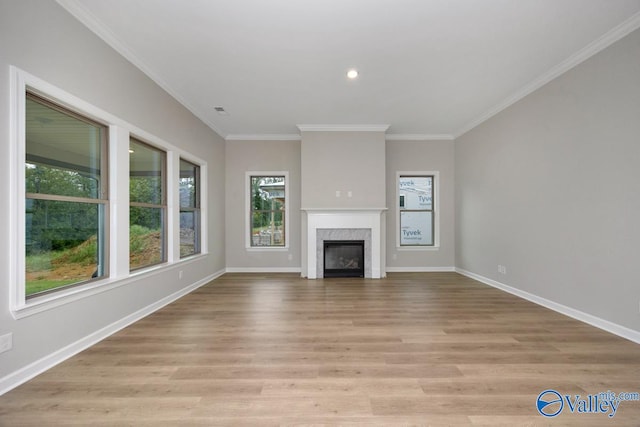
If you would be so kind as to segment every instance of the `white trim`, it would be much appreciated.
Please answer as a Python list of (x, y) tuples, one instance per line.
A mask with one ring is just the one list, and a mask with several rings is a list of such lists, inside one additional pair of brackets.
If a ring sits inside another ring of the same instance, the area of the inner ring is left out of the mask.
[(125, 285), (129, 284), (138, 279), (159, 274), (167, 274), (168, 268), (181, 268), (185, 263), (194, 261), (205, 257), (205, 255), (198, 254), (192, 257), (185, 258), (170, 265), (166, 263), (135, 271), (130, 273), (125, 277), (116, 279), (112, 278), (97, 282), (58, 291), (52, 295), (46, 295), (41, 298), (32, 298), (27, 305), (18, 309), (12, 310), (12, 316), (16, 319), (20, 319), (77, 301), (84, 298), (106, 292)]
[(427, 246), (408, 246), (404, 245), (406, 246), (401, 246), (394, 248), (398, 252), (412, 252), (427, 251), (425, 252), (433, 251), (437, 251), (441, 250), (439, 245)]
[(640, 344), (640, 332), (617, 324), (592, 315), (564, 305), (530, 293), (510, 286), (486, 277), (456, 267), (455, 271), (458, 273), (493, 287), (547, 308), (616, 335), (634, 342)]
[[(145, 142), (167, 152), (167, 156), (172, 155), (186, 159), (200, 166), (201, 178), (201, 204), (206, 202), (207, 162), (202, 160), (155, 136), (14, 66), (10, 66), (11, 87), (10, 92), (10, 147), (11, 163), (10, 190), (12, 206), (10, 216), (12, 247), (10, 262), (10, 309), (13, 317), (17, 319), (52, 308), (129, 283), (128, 278), (136, 274), (129, 272), (129, 266), (124, 257), (129, 244), (128, 231), (128, 166), (129, 160), (128, 150), (130, 134)], [(24, 217), (25, 181), (24, 171), (25, 147), (25, 94), (27, 89), (84, 116), (106, 125), (114, 134), (110, 133), (109, 146), (109, 192), (110, 226), (109, 234), (111, 260), (116, 262), (109, 267), (109, 277), (96, 281), (27, 300), (25, 296), (25, 266), (24, 253), (25, 231)], [(201, 227), (201, 254), (207, 254), (206, 221)], [(179, 260), (173, 260), (177, 262), (152, 267), (143, 271), (153, 271), (176, 265)], [(167, 184), (177, 182), (177, 177), (167, 170)], [(127, 177), (125, 185), (116, 186), (123, 176)], [(201, 217), (206, 218), (206, 205), (201, 207)], [(126, 212), (126, 218), (116, 212)], [(167, 209), (173, 209), (168, 200)], [(125, 210), (117, 209), (123, 205)], [(127, 138), (124, 142), (118, 138)], [(124, 159), (125, 165), (119, 164)], [(127, 227), (122, 227), (123, 221)]]
[[(223, 138), (227, 141), (301, 141), (301, 134), (230, 134)], [(451, 134), (388, 134), (384, 137), (386, 141), (452, 141), (456, 138)], [(351, 127), (347, 129), (343, 126), (338, 128), (332, 125), (330, 128), (322, 127), (323, 131), (370, 131), (373, 130), (369, 127), (361, 129)], [(309, 127), (311, 125), (302, 125), (307, 131), (321, 130)], [(373, 129), (374, 132), (382, 129)]]
[(10, 224), (9, 237), (10, 241), (9, 246), (9, 283), (10, 303), (11, 310), (24, 305), (26, 289), (25, 282), (25, 189), (25, 178), (24, 163), (26, 156), (26, 100), (25, 96), (27, 83), (30, 77), (13, 66), (10, 66), (10, 133), (9, 138), (10, 168), (9, 187), (10, 197), (9, 204), (14, 208), (9, 210)]
[[(439, 196), (440, 180), (439, 171), (396, 171), (396, 176), (395, 185), (396, 193), (394, 202), (396, 223), (395, 227), (396, 245), (396, 250), (405, 251), (428, 251), (439, 250), (440, 246), (440, 210)], [(433, 206), (434, 216), (433, 245), (429, 246), (409, 246), (400, 244), (400, 213), (399, 200), (400, 196), (399, 183), (400, 176), (433, 176)]]
[(289, 252), (290, 249), (288, 247), (278, 246), (250, 246), (252, 247), (247, 247), (244, 249), (248, 252)]
[(305, 209), (307, 216), (306, 244), (307, 248), (306, 253), (306, 278), (311, 279), (316, 279), (318, 275), (317, 244), (318, 239), (317, 230), (322, 229), (367, 228), (371, 230), (371, 270), (371, 278), (378, 279), (382, 277), (383, 256), (382, 249), (382, 237), (385, 232), (383, 215), (384, 209), (377, 209), (371, 208), (369, 209)]
[[(200, 215), (199, 222), (199, 237), (200, 249), (199, 253), (192, 255), (193, 256), (204, 254), (208, 254), (209, 250), (208, 227), (209, 222), (208, 219), (209, 212), (208, 211), (208, 169), (206, 164), (198, 163), (194, 163), (200, 166), (200, 179), (199, 186), (200, 192), (199, 196), (200, 200), (199, 215)], [(179, 195), (178, 198), (177, 212), (180, 208), (179, 203)], [(181, 156), (182, 159), (187, 160), (187, 156)], [(177, 187), (175, 191), (179, 193), (179, 189)], [(179, 218), (178, 220), (178, 229), (179, 227)]]
[(365, 212), (376, 212), (380, 213), (387, 210), (389, 208), (383, 207), (362, 208), (356, 207), (347, 207), (345, 208), (301, 208), (302, 211), (310, 212), (315, 213), (324, 213), (328, 214), (337, 213), (341, 213), (345, 211), (349, 211), (356, 212), (360, 211)]
[[(245, 188), (244, 186), (245, 197), (245, 249), (249, 251), (279, 251), (288, 250), (290, 241), (289, 234), (290, 230), (289, 199), (289, 171), (245, 171)], [(251, 240), (252, 237), (250, 232), (251, 228), (250, 220), (251, 208), (251, 176), (284, 176), (285, 180), (285, 219), (285, 242), (284, 246), (251, 246)]]
[(439, 141), (437, 140), (446, 141), (450, 141), (454, 140), (454, 136), (450, 134), (387, 134), (385, 138), (387, 142), (388, 141)]
[(0, 395), (5, 393), (86, 349), (126, 327), (160, 309), (224, 274), (224, 270), (221, 270), (198, 281), (135, 312), (56, 351), (0, 379)]
[(109, 206), (109, 280), (116, 280), (127, 277), (129, 273), (129, 244), (115, 244), (119, 242), (129, 242), (129, 216), (130, 210), (129, 181), (121, 178), (130, 176), (130, 155), (128, 151), (130, 144), (120, 144), (119, 141), (130, 141), (131, 135), (127, 129), (116, 125), (109, 125), (108, 136), (108, 148), (109, 162), (107, 168), (108, 172)]
[(116, 36), (108, 27), (104, 25), (78, 0), (56, 0), (58, 4), (99, 37), (106, 43), (140, 70), (172, 97), (219, 135), (224, 137), (224, 133), (202, 112), (192, 105), (181, 95), (179, 91), (175, 90), (167, 83), (150, 67), (122, 42)]
[(385, 124), (373, 125), (367, 125), (345, 124), (341, 125), (337, 124), (319, 124), (315, 125), (305, 124), (298, 124), (297, 127), (302, 132), (313, 132), (317, 131), (326, 132), (342, 132), (346, 131), (351, 132), (385, 132), (390, 126)]
[(299, 267), (226, 267), (226, 273), (301, 273), (301, 268)]
[(301, 141), (301, 134), (230, 134), (225, 137), (225, 141)]
[(637, 12), (619, 25), (609, 31), (569, 57), (521, 88), (516, 92), (471, 121), (464, 125), (453, 134), (454, 139), (459, 137), (497, 114), (566, 72), (588, 59), (640, 27), (640, 12)]
[[(161, 138), (160, 138), (130, 123), (95, 106), (47, 82), (15, 66), (10, 66), (11, 79), (13, 84), (11, 94), (19, 98), (23, 96), (28, 87), (41, 96), (96, 121), (110, 126), (114, 125), (128, 130), (130, 134), (147, 143), (167, 151), (174, 151), (185, 159), (202, 166), (208, 163)], [(16, 129), (24, 134), (24, 100), (12, 100), (12, 106), (22, 102), (23, 110), (22, 125), (21, 129)]]
[(389, 267), (389, 266), (385, 268), (387, 272), (455, 272), (456, 268), (452, 266), (444, 267)]

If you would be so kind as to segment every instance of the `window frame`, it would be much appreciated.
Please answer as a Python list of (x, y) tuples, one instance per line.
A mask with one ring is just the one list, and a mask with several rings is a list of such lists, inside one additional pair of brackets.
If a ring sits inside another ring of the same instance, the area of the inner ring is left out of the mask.
[[(110, 230), (109, 169), (109, 129), (108, 125), (93, 119), (50, 98), (41, 94), (27, 86), (24, 93), (25, 110), (24, 115), (25, 123), (24, 155), (21, 161), (21, 166), (23, 170), (23, 178), (22, 183), (24, 195), (23, 200), (24, 212), (24, 223), (21, 232), (23, 236), (23, 244), (21, 250), (24, 258), (23, 275), (24, 297), (26, 301), (53, 294), (109, 278)], [(97, 277), (60, 286), (31, 294), (27, 295), (26, 268), (26, 208), (28, 199), (79, 204), (96, 205), (99, 217), (97, 227), (99, 259), (103, 262), (97, 266), (101, 274)], [(26, 107), (27, 99), (86, 124), (100, 128), (100, 176), (99, 193), (96, 198), (72, 196), (44, 193), (31, 193), (26, 191), (26, 174), (25, 170), (26, 164), (30, 162), (27, 158), (26, 123)]]
[[(289, 198), (289, 171), (245, 171), (245, 184), (244, 188), (245, 194), (245, 249), (248, 251), (287, 251), (289, 248), (290, 221), (289, 208), (290, 203)], [(284, 177), (284, 197), (285, 201), (284, 206), (284, 230), (285, 234), (284, 245), (274, 246), (256, 246), (252, 245), (252, 223), (251, 219), (253, 211), (251, 202), (252, 190), (251, 181), (252, 177)]]
[[(135, 202), (131, 201), (131, 194), (129, 194), (129, 209), (132, 207), (153, 208), (161, 210), (161, 261), (132, 268), (131, 263), (129, 265), (130, 272), (135, 272), (155, 266), (166, 263), (168, 259), (168, 249), (167, 247), (168, 235), (167, 178), (168, 171), (167, 164), (168, 153), (162, 149), (146, 142), (136, 136), (130, 135), (130, 143), (134, 143), (145, 146), (147, 148), (162, 153), (162, 158), (161, 171), (162, 175), (161, 186), (161, 203), (157, 204), (141, 202)], [(131, 169), (129, 169), (129, 185), (131, 180)], [(131, 224), (129, 221), (129, 231), (131, 228)]]
[[(183, 207), (180, 200), (178, 200), (178, 234), (180, 231), (180, 217), (183, 212), (193, 212), (194, 214), (195, 225), (194, 240), (194, 253), (182, 256), (181, 251), (179, 249), (178, 259), (187, 259), (198, 255), (203, 252), (202, 243), (202, 176), (202, 169), (201, 165), (190, 160), (180, 156), (178, 160), (178, 199), (180, 198), (179, 192), (180, 194), (179, 180), (181, 179), (180, 164), (181, 162), (185, 162), (195, 167), (196, 172), (194, 177), (195, 183), (195, 206), (193, 207), (189, 206)], [(178, 247), (180, 247), (180, 237), (178, 236)]]
[[(60, 307), (123, 286), (134, 286), (139, 279), (167, 272), (185, 262), (190, 263), (208, 255), (207, 222), (207, 182), (208, 166), (207, 162), (176, 146), (55, 86), (15, 66), (10, 65), (9, 124), (9, 221), (8, 245), (9, 306), (11, 315), (17, 320)], [(27, 299), (25, 292), (26, 193), (25, 182), (26, 138), (26, 94), (27, 90), (62, 107), (108, 127), (108, 179), (109, 216), (105, 220), (109, 227), (105, 237), (109, 239), (109, 276), (86, 282), (81, 286), (64, 287), (55, 292)], [(144, 269), (129, 271), (129, 142), (132, 135), (145, 143), (166, 151), (167, 171), (166, 179), (167, 221), (167, 262)], [(197, 165), (200, 171), (200, 254), (182, 259), (179, 255), (179, 215), (177, 179), (180, 158)]]
[[(395, 182), (395, 199), (394, 199), (396, 223), (395, 231), (396, 239), (396, 250), (401, 251), (430, 251), (439, 250), (440, 246), (440, 215), (439, 190), (440, 184), (439, 171), (397, 171)], [(400, 179), (406, 177), (432, 177), (432, 210), (432, 227), (433, 245), (411, 245), (401, 244), (401, 221), (400, 217), (402, 211), (407, 211), (407, 209), (401, 209)]]

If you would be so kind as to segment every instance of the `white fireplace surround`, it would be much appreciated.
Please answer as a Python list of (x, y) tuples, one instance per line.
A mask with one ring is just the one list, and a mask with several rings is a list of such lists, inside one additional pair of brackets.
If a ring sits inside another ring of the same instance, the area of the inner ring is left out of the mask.
[(322, 259), (322, 246), (318, 246), (318, 232), (325, 233), (329, 230), (370, 230), (370, 256), (365, 253), (365, 277), (372, 278), (380, 278), (385, 276), (382, 270), (382, 236), (384, 221), (382, 214), (387, 208), (361, 209), (355, 209), (303, 209), (307, 215), (307, 266), (306, 277), (310, 279), (320, 278), (323, 265), (319, 265)]

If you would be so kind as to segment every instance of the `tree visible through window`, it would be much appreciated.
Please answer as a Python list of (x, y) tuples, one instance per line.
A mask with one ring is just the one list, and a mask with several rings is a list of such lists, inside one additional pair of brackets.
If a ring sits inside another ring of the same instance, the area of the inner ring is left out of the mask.
[(285, 176), (250, 176), (250, 202), (251, 206), (250, 213), (250, 231), (251, 235), (250, 244), (255, 247), (274, 247), (285, 246), (285, 223), (286, 219), (285, 214), (286, 193), (285, 188)]
[(166, 245), (165, 241), (166, 217), (165, 173), (166, 153), (132, 138), (129, 147), (130, 170), (129, 186), (130, 192), (130, 226), (129, 230), (130, 244), (130, 269), (132, 270), (160, 263), (166, 261)]
[(107, 131), (106, 127), (32, 94), (26, 93), (26, 107), (25, 210), (25, 293), (28, 297), (107, 276), (107, 171)]

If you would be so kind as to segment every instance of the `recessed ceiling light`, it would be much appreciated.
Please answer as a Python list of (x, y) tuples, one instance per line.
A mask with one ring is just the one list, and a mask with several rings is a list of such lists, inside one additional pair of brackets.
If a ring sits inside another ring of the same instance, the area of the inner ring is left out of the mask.
[(356, 69), (350, 69), (347, 73), (347, 77), (350, 79), (355, 79), (357, 78), (359, 73), (358, 72)]

